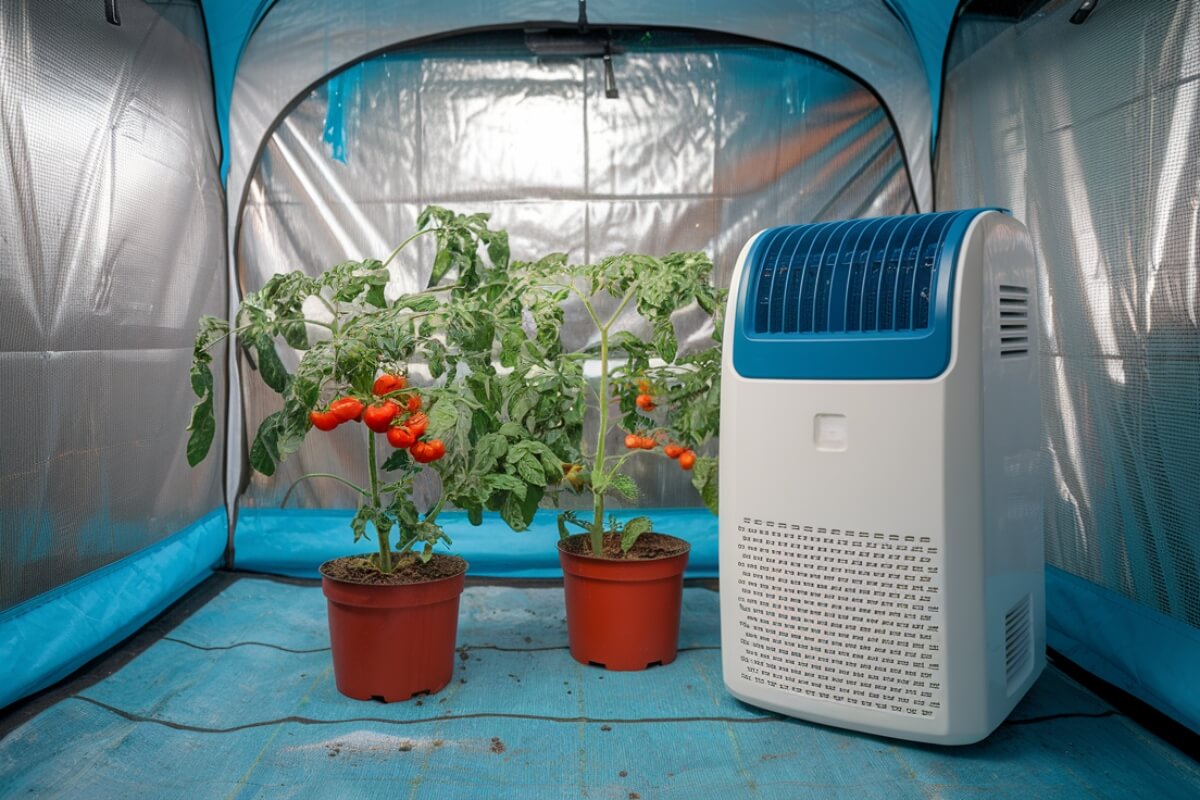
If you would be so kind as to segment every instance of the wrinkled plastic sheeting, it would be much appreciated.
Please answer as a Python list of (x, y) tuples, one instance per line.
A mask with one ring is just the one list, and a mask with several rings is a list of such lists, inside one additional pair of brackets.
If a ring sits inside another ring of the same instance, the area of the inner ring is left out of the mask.
[(1049, 563), (1195, 626), (1200, 626), (1200, 268), (1200, 201), (1200, 5), (1161, 1), (1101, 4), (1084, 25), (1070, 25), (1067, 5), (1013, 26), (962, 18), (951, 54), (938, 167), (938, 203), (943, 209), (996, 204), (1008, 207), (1030, 228), (1042, 270), (1044, 405), (1053, 486), (1047, 492), (1047, 555)]
[[(410, 41), (477, 27), (545, 23), (574, 25), (579, 19), (580, 5), (576, 0), (533, 0), (488, 4), (469, 2), (411, 3), (400, 0), (282, 0), (263, 19), (241, 56), (231, 102), (229, 196), (239, 206), (261, 147), (282, 112), (308, 88), (338, 69), (381, 49)], [(644, 3), (625, 0), (591, 0), (586, 9), (592, 25), (676, 26), (716, 31), (764, 40), (808, 51), (843, 66), (875, 88), (897, 120), (921, 210), (928, 209), (931, 196), (929, 165), (930, 103), (922, 61), (903, 22), (885, 3), (850, 0), (807, 0), (785, 4), (767, 0), (749, 0), (734, 4), (712, 0)], [(237, 215), (230, 216), (231, 232), (237, 223)]]
[[(493, 213), (492, 224), (510, 231), (514, 257), (528, 259), (558, 250), (584, 262), (627, 251), (660, 254), (675, 250), (704, 250), (714, 256), (717, 282), (728, 285), (738, 252), (758, 229), (785, 223), (912, 212), (913, 202), (896, 135), (873, 94), (842, 72), (806, 55), (770, 46), (716, 41), (713, 37), (655, 32), (648, 42), (633, 34), (617, 40), (624, 53), (613, 58), (619, 99), (606, 98), (600, 59), (538, 59), (528, 51), (519, 32), (479, 35), (376, 57), (319, 86), (282, 120), (260, 161), (243, 216), (238, 263), (242, 291), (256, 290), (276, 271), (299, 268), (314, 272), (345, 259), (384, 255), (413, 229), (418, 212), (428, 202)], [(311, 471), (333, 471), (366, 481), (362, 429), (347, 427), (309, 440), (270, 479), (254, 474), (241, 504), (273, 506), (296, 477)], [(645, 506), (693, 506), (700, 502), (687, 474), (666, 459), (637, 459), (630, 463)], [(400, 254), (393, 291), (419, 291), (428, 279), (434, 249), (424, 238)], [(253, 373), (243, 372), (242, 389), (250, 435), (280, 401)], [(357, 497), (333, 481), (311, 481), (296, 489), (302, 505), (353, 507)], [(584, 309), (569, 303), (562, 334), (569, 349), (582, 348), (597, 337)], [(682, 313), (676, 327), (684, 347), (711, 346), (711, 326), (701, 313)], [(620, 323), (640, 335), (650, 335), (645, 322), (631, 310)], [(622, 432), (615, 430), (609, 446), (619, 451)]]
[[(9, 412), (0, 440), (0, 609), (11, 606), (158, 541), (222, 505), (220, 457), (190, 471), (183, 453), (192, 394), (188, 377), (193, 331), (201, 313), (222, 313), (226, 303), (222, 196), (207, 53), (197, 4), (177, 1), (165, 6), (122, 3), (120, 27), (106, 23), (102, 6), (90, 0), (13, 1), (0, 6), (0, 264), (0, 406)], [(225, 395), (219, 376), (216, 397)]]

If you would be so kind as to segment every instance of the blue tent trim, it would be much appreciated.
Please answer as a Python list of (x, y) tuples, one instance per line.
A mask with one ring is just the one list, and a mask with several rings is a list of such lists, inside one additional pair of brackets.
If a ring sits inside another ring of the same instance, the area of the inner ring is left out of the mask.
[(156, 544), (0, 613), (0, 648), (5, 666), (6, 680), (0, 684), (0, 708), (51, 685), (137, 631), (185, 593), (210, 575), (223, 556), (227, 542), (228, 527), (225, 509), (218, 509)]
[(1049, 646), (1090, 672), (1137, 697), (1200, 734), (1200, 685), (1195, 678), (1200, 659), (1200, 630), (1134, 602), (1110, 590), (1048, 565), (1047, 570), (1047, 636)]
[[(235, 565), (237, 569), (305, 578), (319, 578), (318, 567), (325, 561), (345, 555), (375, 552), (375, 540), (353, 543), (349, 525), (354, 509), (241, 509), (235, 531)], [(528, 531), (512, 532), (496, 513), (486, 513), (481, 526), (471, 526), (464, 511), (444, 511), (438, 519), (454, 543), (445, 550), (465, 558), (470, 565), (468, 574), (474, 577), (527, 578), (562, 578), (556, 547), (558, 534), (555, 511), (548, 509), (539, 511)], [(715, 577), (717, 573), (717, 518), (704, 508), (676, 508), (613, 511), (620, 521), (646, 514), (655, 522), (655, 530), (684, 538), (692, 545), (686, 577)]]

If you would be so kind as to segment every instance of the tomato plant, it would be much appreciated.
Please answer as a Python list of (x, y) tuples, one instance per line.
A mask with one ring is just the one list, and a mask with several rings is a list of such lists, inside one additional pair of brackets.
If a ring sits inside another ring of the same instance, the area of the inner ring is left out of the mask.
[[(626, 553), (652, 523), (643, 515), (620, 525), (613, 516), (605, 520), (605, 497), (612, 494), (633, 502), (638, 496), (637, 486), (623, 469), (629, 459), (647, 452), (675, 459), (687, 471), (705, 504), (715, 513), (717, 504), (717, 460), (694, 453), (717, 435), (719, 420), (722, 321), (726, 292), (712, 285), (712, 263), (704, 253), (673, 253), (660, 258), (643, 255), (621, 255), (586, 265), (573, 265), (560, 253), (536, 261), (513, 263), (507, 276), (520, 306), (502, 308), (501, 360), (528, 384), (511, 402), (529, 410), (525, 427), (562, 459), (564, 479), (557, 488), (592, 493), (593, 512), (589, 520), (570, 510), (559, 514), (559, 536), (567, 537), (570, 524), (589, 534), (591, 553), (600, 554), (605, 533), (617, 534)], [(566, 352), (559, 339), (566, 301), (578, 300), (596, 328), (596, 344), (581, 352)], [(708, 342), (685, 352), (678, 343), (674, 319), (695, 306), (710, 318), (712, 328)], [(598, 397), (599, 427), (593, 446), (582, 440), (582, 413), (590, 396)], [(619, 416), (627, 452), (609, 454), (605, 448), (615, 415)], [(631, 307), (653, 332), (649, 338), (635, 335), (623, 315)], [(594, 387), (584, 375), (584, 360), (599, 362), (599, 385)]]
[[(433, 205), (420, 212), (416, 230), (385, 258), (343, 262), (313, 277), (301, 271), (276, 274), (260, 290), (244, 295), (232, 327), (225, 320), (208, 316), (201, 319), (194, 348), (190, 382), (198, 399), (190, 422), (187, 458), (194, 467), (209, 453), (215, 432), (211, 347), (232, 334), (263, 382), (281, 397), (282, 406), (262, 420), (249, 451), (251, 468), (270, 476), (279, 462), (298, 449), (312, 427), (324, 432), (348, 424), (364, 439), (370, 486), (363, 487), (330, 473), (312, 473), (297, 480), (326, 478), (340, 481), (362, 498), (351, 523), (355, 541), (375, 533), (379, 552), (370, 559), (381, 572), (392, 572), (398, 558), (431, 559), (435, 545), (451, 542), (436, 519), (447, 502), (467, 511), (470, 522), (480, 524), (484, 508), (497, 511), (514, 530), (527, 527), (545, 493), (566, 474), (554, 443), (579, 432), (583, 416), (564, 406), (557, 389), (576, 376), (575, 366), (547, 365), (534, 377), (532, 365), (498, 371), (496, 364), (511, 349), (512, 321), (523, 313), (505, 232), (488, 228), (486, 214), (461, 215)], [(408, 244), (422, 236), (434, 236), (437, 246), (426, 290), (388, 300), (389, 265)], [(422, 516), (412, 500), (413, 480), (422, 469), (433, 469), (441, 478), (441, 495), (434, 507)], [(298, 367), (290, 373), (279, 355), (280, 346), (299, 352)], [(376, 439), (382, 436), (394, 449), (380, 464)], [(431, 377), (423, 386), (410, 381), (410, 364)], [(542, 321), (559, 312), (543, 307)], [(531, 384), (540, 387), (541, 393), (529, 396)], [(554, 352), (547, 341), (540, 354)], [(395, 550), (391, 544), (393, 527), (397, 530)]]

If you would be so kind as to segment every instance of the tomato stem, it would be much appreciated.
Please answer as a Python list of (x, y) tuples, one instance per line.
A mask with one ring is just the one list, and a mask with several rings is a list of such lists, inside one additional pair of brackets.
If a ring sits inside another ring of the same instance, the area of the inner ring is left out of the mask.
[(339, 482), (356, 491), (365, 497), (368, 496), (367, 491), (353, 483), (337, 475), (329, 473), (308, 473), (296, 479), (289, 487), (280, 503), (280, 508), (285, 507), (287, 502), (295, 488), (303, 481), (314, 478), (328, 478)]
[(401, 250), (418, 237), (429, 233), (433, 233), (438, 231), (441, 227), (429, 228), (417, 232), (413, 234), (406, 239), (392, 251), (382, 265), (385, 267), (389, 265), (394, 258), (398, 255)]
[[(585, 299), (584, 304), (589, 314), (596, 323), (600, 332), (600, 383), (598, 392), (599, 396), (599, 427), (593, 472), (603, 478), (605, 471), (605, 448), (608, 429), (608, 366), (609, 353), (608, 342), (608, 326), (600, 324), (590, 304)], [(593, 491), (594, 509), (594, 519), (590, 534), (591, 551), (594, 556), (602, 556), (603, 549), (604, 491)]]
[(370, 498), (372, 507), (376, 512), (375, 516), (379, 553), (379, 568), (382, 573), (389, 574), (393, 571), (391, 559), (390, 544), (390, 525), (388, 530), (381, 528), (378, 521), (379, 517), (380, 503), (378, 480), (376, 450), (376, 438), (373, 432), (368, 431), (368, 464), (371, 483), (371, 493)]

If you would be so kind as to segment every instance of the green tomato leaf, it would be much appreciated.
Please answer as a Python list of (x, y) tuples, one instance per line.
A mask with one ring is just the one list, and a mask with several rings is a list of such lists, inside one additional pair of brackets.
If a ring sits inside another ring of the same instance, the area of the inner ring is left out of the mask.
[(628, 553), (641, 535), (652, 530), (653, 524), (649, 517), (641, 516), (632, 519), (627, 522), (622, 533), (621, 540), (621, 547), (623, 552)]
[(639, 496), (639, 491), (635, 482), (630, 476), (622, 473), (618, 473), (613, 475), (610, 480), (607, 489), (619, 495), (627, 501), (636, 501)]
[(194, 406), (190, 423), (187, 429), (190, 433), (187, 444), (186, 454), (189, 465), (194, 468), (205, 458), (211, 447), (215, 434), (216, 427), (212, 394), (208, 395)]
[(521, 478), (530, 484), (541, 487), (546, 485), (547, 481), (544, 469), (539, 459), (536, 456), (528, 455), (518, 461), (516, 466)]
[(258, 369), (264, 381), (271, 389), (280, 394), (287, 391), (290, 376), (279, 357), (272, 340), (266, 336), (260, 336), (254, 342), (254, 347), (257, 355)]
[(677, 339), (672, 324), (668, 316), (664, 322), (655, 326), (654, 345), (660, 356), (666, 363), (673, 363), (677, 355), (678, 347)]
[(412, 463), (408, 451), (404, 449), (395, 449), (389, 456), (380, 467), (385, 471), (394, 471)]
[(453, 255), (449, 249), (442, 247), (438, 252), (435, 258), (431, 275), (426, 288), (430, 288), (436, 286), (445, 276), (450, 270), (453, 265)]
[(519, 424), (514, 422), (504, 422), (499, 429), (499, 433), (509, 439), (515, 439), (520, 440), (525, 438), (528, 434), (526, 428)]
[(354, 536), (353, 541), (356, 543), (362, 539), (371, 539), (366, 527), (367, 523), (373, 516), (373, 511), (370, 507), (363, 505), (358, 508), (350, 523)]
[(476, 462), (475, 467), (477, 474), (485, 474), (494, 469), (499, 460), (504, 457), (509, 448), (508, 440), (500, 433), (490, 433), (481, 437), (476, 444), (474, 449)]
[(269, 476), (274, 474), (279, 458), (278, 444), (279, 428), (283, 412), (277, 411), (266, 417), (260, 425), (250, 450), (249, 461), (252, 468), (264, 475)]
[(510, 255), (509, 241), (508, 232), (501, 230), (493, 232), (489, 238), (487, 249), (488, 255), (495, 268), (503, 270), (508, 267)]
[(514, 531), (522, 531), (528, 528), (529, 522), (524, 513), (522, 500), (510, 492), (505, 498), (499, 509), (501, 517), (506, 524)]
[(714, 515), (718, 514), (719, 500), (719, 489), (718, 485), (719, 463), (717, 458), (707, 457), (698, 457), (692, 472), (692, 483), (697, 490), (706, 506)]
[(485, 482), (488, 488), (494, 492), (510, 492), (519, 496), (519, 499), (524, 499), (527, 492), (527, 484), (515, 475), (500, 473), (486, 476)]
[(460, 413), (451, 400), (444, 398), (435, 403), (428, 413), (429, 419), (429, 436), (437, 438), (444, 438), (455, 429)]

